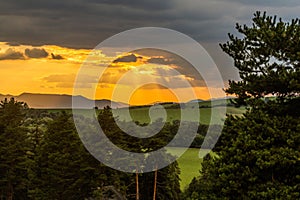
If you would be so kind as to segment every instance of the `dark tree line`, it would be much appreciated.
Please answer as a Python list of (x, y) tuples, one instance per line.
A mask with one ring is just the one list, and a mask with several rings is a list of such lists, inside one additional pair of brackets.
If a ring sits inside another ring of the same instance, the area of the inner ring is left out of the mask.
[[(76, 131), (72, 116), (66, 112), (56, 113), (42, 112), (37, 110), (29, 109), (25, 103), (18, 102), (13, 99), (8, 100), (6, 99), (0, 103), (0, 199), (6, 200), (17, 199), (85, 199), (89, 198), (104, 199), (117, 196), (128, 199), (136, 199), (136, 174), (120, 172), (107, 167), (102, 164), (87, 152), (79, 138)], [(154, 186), (157, 199), (180, 199), (179, 175), (180, 171), (176, 162), (156, 172), (138, 174), (139, 182), (139, 193), (140, 199), (153, 199)], [(163, 135), (169, 131), (165, 128), (162, 133), (148, 141), (136, 141), (136, 138), (127, 137), (117, 126), (113, 120), (110, 107), (100, 111), (98, 119), (104, 130), (106, 135), (117, 144), (128, 150), (139, 152), (141, 148), (150, 150), (154, 150), (165, 144), (165, 140), (171, 135)], [(89, 118), (82, 117), (81, 122), (89, 125)]]

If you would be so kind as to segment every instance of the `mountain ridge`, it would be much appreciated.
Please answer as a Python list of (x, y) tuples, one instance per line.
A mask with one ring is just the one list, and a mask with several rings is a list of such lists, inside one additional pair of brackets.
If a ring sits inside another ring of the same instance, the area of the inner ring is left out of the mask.
[(19, 95), (13, 95), (5, 94), (7, 95), (0, 94), (0, 99), (2, 100), (6, 98), (14, 98), (18, 101), (26, 102), (30, 108), (54, 108), (61, 109), (72, 108), (72, 99), (75, 98), (77, 105), (73, 106), (76, 108), (94, 108), (92, 107), (102, 108), (106, 106), (109, 106), (113, 108), (119, 108), (128, 107), (129, 105), (125, 103), (113, 101), (106, 99), (99, 99), (93, 100), (80, 95), (72, 96), (73, 95), (63, 94), (51, 94), (31, 93), (23, 93)]

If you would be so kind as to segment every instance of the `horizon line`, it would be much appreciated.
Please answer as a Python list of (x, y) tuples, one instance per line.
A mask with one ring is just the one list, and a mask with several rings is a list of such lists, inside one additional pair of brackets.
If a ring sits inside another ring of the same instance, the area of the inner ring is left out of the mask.
[(149, 105), (153, 105), (159, 103), (185, 103), (196, 100), (206, 101), (210, 101), (214, 100), (231, 98), (235, 98), (234, 96), (230, 96), (226, 95), (226, 97), (222, 98), (217, 98), (197, 99), (189, 99), (189, 100), (184, 102), (168, 101), (161, 100), (153, 102), (146, 104), (131, 104), (120, 101), (116, 101), (111, 99), (104, 99), (106, 98), (100, 99), (92, 99), (83, 95), (64, 94), (52, 93), (35, 93), (27, 92), (23, 92), (17, 95), (10, 94), (6, 94), (0, 93), (1, 96), (5, 96), (18, 97), (24, 94), (35, 95), (54, 95), (65, 96), (76, 97), (76, 96), (85, 98), (89, 100), (96, 101), (102, 101), (100, 100), (106, 101), (104, 100), (108, 101), (120, 103), (126, 104), (130, 106), (136, 106)]

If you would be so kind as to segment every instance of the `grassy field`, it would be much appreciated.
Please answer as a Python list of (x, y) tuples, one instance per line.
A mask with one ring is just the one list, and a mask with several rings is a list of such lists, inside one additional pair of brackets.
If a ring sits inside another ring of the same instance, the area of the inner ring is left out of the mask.
[[(133, 120), (134, 121), (138, 121), (141, 123), (150, 123), (149, 110), (150, 106), (141, 106), (139, 107), (130, 107), (130, 114), (131, 118), (128, 118), (125, 113), (126, 113), (124, 108), (115, 109), (113, 110), (114, 114), (118, 116), (120, 120), (129, 121)], [(204, 101), (199, 103), (200, 117), (200, 123), (205, 124), (210, 124), (212, 110), (210, 101)], [(181, 120), (181, 109), (177, 106), (173, 104), (163, 104), (164, 107), (167, 114), (167, 121), (170, 122), (174, 120)], [(226, 103), (230, 103), (228, 99), (225, 103), (224, 100), (215, 100), (214, 103), (215, 107), (214, 108), (216, 112), (214, 124), (220, 124), (224, 121), (226, 116), (224, 116), (222, 111), (225, 107), (224, 107)], [(242, 115), (245, 111), (245, 107), (238, 108), (231, 106), (227, 106), (226, 109), (226, 113), (234, 115)], [(49, 112), (59, 112), (63, 110), (69, 113), (73, 111), (70, 109), (43, 109)], [(152, 116), (157, 119), (161, 117), (160, 109), (153, 109)], [(80, 110), (79, 108), (77, 113), (84, 115), (92, 110), (84, 109)], [(198, 121), (198, 119), (193, 119), (193, 116), (188, 116), (185, 120), (192, 121)], [(188, 112), (190, 108), (187, 107), (183, 109)], [(99, 110), (96, 110), (96, 113), (99, 113)]]
[[(141, 107), (143, 108), (138, 108), (130, 109), (130, 113), (131, 117), (134, 121), (138, 121), (141, 123), (150, 123), (149, 110), (150, 107)], [(211, 109), (213, 108), (199, 108), (200, 112), (200, 119), (199, 119), (201, 124), (210, 124), (211, 114)], [(174, 120), (180, 120), (181, 118), (181, 110), (177, 108), (168, 108), (170, 109), (165, 109), (167, 113), (167, 121), (170, 122)], [(245, 108), (226, 107), (226, 113), (228, 114), (237, 115), (241, 115), (245, 112)], [(224, 121), (226, 116), (222, 115), (222, 109), (224, 109), (224, 107), (215, 107), (216, 113), (216, 119), (217, 119), (214, 124), (220, 124)], [(119, 118), (119, 120), (130, 121), (131, 121), (131, 119), (125, 116), (125, 109), (121, 108), (119, 109), (114, 109), (113, 111)], [(47, 110), (47, 112), (53, 113), (58, 112), (65, 111), (68, 113), (72, 113), (72, 109), (41, 109), (43, 110)], [(79, 114), (86, 115), (86, 113), (90, 113), (91, 110), (83, 109), (77, 109), (77, 113)], [(156, 111), (152, 113), (154, 118), (158, 118), (161, 117), (161, 116), (160, 112), (156, 112)], [(196, 120), (192, 120), (193, 116), (191, 116), (191, 119), (187, 118), (188, 121), (194, 121)], [(98, 110), (96, 110), (96, 114), (97, 113), (101, 112)], [(188, 110), (190, 108), (186, 108), (188, 112)]]
[[(148, 123), (150, 122), (149, 111), (149, 107), (145, 107), (143, 108), (139, 108), (131, 109), (130, 112), (131, 116), (134, 121), (138, 121), (141, 123)], [(167, 115), (167, 121), (170, 122), (174, 120), (180, 120), (181, 118), (181, 110), (177, 108), (168, 108), (170, 109), (166, 109)], [(211, 114), (211, 109), (213, 108), (200, 108), (200, 119), (199, 119), (201, 124), (210, 124)], [(216, 120), (215, 124), (220, 124), (224, 121), (226, 116), (222, 115), (222, 111), (225, 107), (215, 107), (216, 113)], [(245, 108), (226, 107), (226, 112), (227, 114), (240, 115), (245, 112)], [(125, 115), (124, 109), (116, 109), (114, 111), (119, 118), (120, 120), (124, 120), (126, 121), (130, 120)], [(159, 118), (160, 116), (160, 112), (153, 112), (153, 117), (155, 118)], [(192, 120), (193, 116), (191, 116), (191, 119), (187, 118), (188, 122)], [(190, 108), (186, 108), (188, 112), (188, 110)]]
[[(201, 165), (202, 159), (199, 158), (199, 149), (194, 148), (190, 148), (176, 161), (178, 161), (179, 167), (181, 171), (180, 177), (181, 181), (180, 182), (180, 186), (181, 190), (184, 190), (189, 184), (193, 178), (200, 175), (199, 170), (201, 169)], [(168, 148), (168, 152), (173, 155), (177, 155), (178, 153), (176, 152), (180, 152), (180, 148), (172, 147), (173, 148)]]

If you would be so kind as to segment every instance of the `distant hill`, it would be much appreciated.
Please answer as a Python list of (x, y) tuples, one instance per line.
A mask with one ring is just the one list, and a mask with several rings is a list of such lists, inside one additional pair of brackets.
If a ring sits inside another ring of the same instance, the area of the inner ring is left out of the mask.
[(195, 100), (191, 100), (187, 103), (199, 103), (204, 101), (206, 100), (198, 99), (193, 99)]
[[(38, 94), (28, 93), (24, 93), (18, 96), (6, 95), (1, 95), (0, 93), (0, 99), (2, 100), (5, 98), (9, 98), (14, 97), (16, 100), (26, 102), (30, 108), (55, 108), (59, 109), (66, 108), (72, 108), (72, 96), (70, 95), (48, 94)], [(114, 108), (118, 108), (127, 107), (128, 105), (124, 103), (111, 101), (106, 99), (103, 99), (99, 100), (95, 100), (95, 106), (99, 108), (102, 108), (109, 105), (110, 107)], [(79, 104), (76, 108), (90, 108), (94, 107), (94, 100), (89, 99), (82, 96), (74, 96), (74, 97)]]

